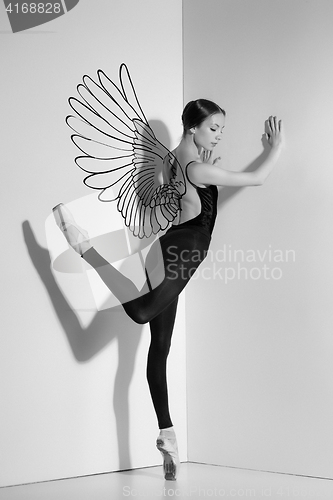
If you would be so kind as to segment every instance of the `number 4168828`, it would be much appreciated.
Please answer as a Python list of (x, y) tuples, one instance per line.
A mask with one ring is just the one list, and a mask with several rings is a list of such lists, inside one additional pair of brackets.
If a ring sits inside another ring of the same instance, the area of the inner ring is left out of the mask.
[(51, 4), (53, 3), (24, 3), (20, 5), (18, 3), (14, 4), (10, 3), (6, 9), (7, 12), (12, 13), (12, 12), (17, 13), (21, 13), (25, 14), (28, 13), (33, 14), (37, 13), (41, 14), (48, 13), (55, 13), (53, 14), (61, 13), (61, 4), (57, 3)]

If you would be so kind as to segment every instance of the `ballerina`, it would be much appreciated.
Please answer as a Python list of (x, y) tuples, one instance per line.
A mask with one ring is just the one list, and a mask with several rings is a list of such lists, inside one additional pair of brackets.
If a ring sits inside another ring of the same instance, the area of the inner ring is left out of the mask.
[(213, 159), (213, 151), (221, 139), (225, 125), (226, 112), (218, 105), (206, 99), (198, 99), (187, 104), (182, 113), (183, 135), (179, 145), (171, 152), (157, 140), (141, 108), (127, 68), (123, 63), (120, 68), (120, 87), (114, 84), (102, 71), (98, 71), (98, 84), (86, 75), (78, 89), (82, 101), (71, 97), (68, 101), (77, 116), (67, 116), (67, 123), (76, 132), (71, 139), (84, 154), (75, 159), (78, 166), (89, 174), (83, 181), (88, 186), (99, 191), (100, 201), (115, 201), (128, 229), (141, 239), (165, 231), (152, 245), (146, 258), (145, 267), (147, 280), (144, 286), (140, 289), (99, 254), (90, 242), (88, 233), (77, 225), (67, 208), (62, 203), (53, 208), (56, 221), (71, 247), (94, 268), (106, 285), (121, 303), (124, 310), (136, 323), (143, 324), (149, 322), (151, 334), (147, 363), (147, 378), (160, 432), (155, 444), (162, 454), (165, 480), (175, 480), (180, 467), (176, 437), (169, 410), (166, 370), (179, 295), (207, 254), (217, 214), (218, 186), (261, 186), (271, 172), (280, 154), (283, 143), (282, 122), (273, 116), (268, 118), (266, 135), (270, 150), (266, 158), (254, 172), (231, 172), (220, 167), (220, 158)]

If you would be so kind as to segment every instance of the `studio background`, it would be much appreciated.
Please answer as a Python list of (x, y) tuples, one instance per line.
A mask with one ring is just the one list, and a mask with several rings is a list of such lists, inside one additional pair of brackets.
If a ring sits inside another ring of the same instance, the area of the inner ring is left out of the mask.
[[(332, 202), (333, 162), (332, 138), (333, 38), (331, 24), (333, 5), (330, 1), (244, 0), (184, 0), (184, 76), (185, 102), (205, 95), (227, 110), (225, 133), (218, 152), (226, 169), (241, 170), (249, 166), (263, 151), (264, 120), (275, 114), (285, 122), (286, 148), (274, 170), (263, 186), (242, 189), (224, 188), (220, 194), (220, 208), (211, 248), (214, 258), (208, 270), (186, 289), (186, 315), (189, 460), (232, 466), (332, 478), (333, 440), (331, 425), (333, 415), (332, 322), (333, 271)], [(256, 251), (255, 261), (242, 261), (242, 253), (229, 256), (228, 250), (243, 250), (245, 257)], [(221, 252), (225, 247), (227, 251), (225, 262)], [(204, 279), (215, 271), (215, 279)]]
[[(139, 326), (126, 316), (121, 307), (97, 312), (91, 309), (91, 292), (86, 274), (58, 275), (62, 289), (52, 279), (46, 237), (52, 207), (60, 202), (69, 203), (94, 194), (82, 182), (85, 175), (73, 162), (79, 152), (70, 139), (71, 131), (64, 120), (72, 111), (68, 103), (69, 96), (78, 96), (76, 88), (85, 73), (95, 79), (99, 67), (117, 83), (119, 66), (124, 61), (129, 67), (142, 108), (162, 141), (173, 149), (181, 135), (182, 85), (182, 7), (180, 1), (80, 0), (76, 7), (58, 19), (29, 31), (11, 34), (3, 2), (0, 6), (1, 110), (2, 164), (1, 205), (4, 216), (2, 231), (2, 290), (0, 363), (1, 367), (0, 396), (0, 485), (4, 486), (161, 464), (161, 456), (155, 445), (158, 427), (146, 380), (146, 361), (150, 338), (149, 325)], [(184, 302), (183, 298), (180, 305), (169, 364), (170, 384), (170, 406), (180, 440), (181, 460), (187, 460)], [(65, 300), (77, 298), (77, 311)], [(85, 310), (84, 295), (88, 306)]]
[[(4, 486), (161, 464), (161, 458), (155, 447), (157, 425), (145, 377), (146, 355), (149, 343), (149, 329), (132, 323), (120, 310), (73, 312), (52, 278), (46, 248), (45, 223), (53, 206), (61, 201), (67, 203), (89, 194), (73, 161), (77, 153), (64, 120), (69, 111), (68, 100), (85, 73), (93, 77), (100, 67), (114, 80), (122, 61), (128, 65), (143, 109), (167, 146), (176, 147), (182, 133), (180, 117), (184, 102), (201, 96), (214, 100), (227, 110), (226, 129), (218, 152), (226, 169), (239, 170), (251, 165), (263, 151), (264, 120), (273, 113), (284, 119), (288, 144), (271, 176), (262, 187), (222, 190), (218, 217), (212, 244), (212, 260), (207, 260), (182, 296), (169, 363), (170, 404), (181, 452), (181, 460), (332, 478), (333, 439), (330, 427), (333, 415), (332, 322), (332, 122), (332, 66), (333, 38), (331, 25), (333, 6), (330, 0), (204, 0), (140, 0), (80, 2), (74, 9), (58, 19), (27, 32), (10, 34), (4, 7), (0, 5), (1, 104), (2, 170), (1, 197), (2, 215), (2, 279), (0, 415), (0, 486)], [(245, 269), (278, 267), (283, 271), (280, 279), (236, 277), (225, 282), (225, 267), (238, 271), (238, 262)], [(218, 261), (223, 249), (256, 251), (256, 262)], [(269, 262), (269, 252), (293, 250), (296, 259), (285, 262)], [(88, 284), (82, 274), (79, 278), (80, 290)]]

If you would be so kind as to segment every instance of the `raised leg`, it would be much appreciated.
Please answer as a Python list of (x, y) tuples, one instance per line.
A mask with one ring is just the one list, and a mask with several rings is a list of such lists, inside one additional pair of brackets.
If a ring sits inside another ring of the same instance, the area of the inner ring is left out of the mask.
[[(141, 324), (150, 322), (175, 300), (181, 292), (205, 257), (210, 243), (210, 235), (193, 226), (181, 226), (169, 229), (158, 241), (153, 244), (148, 254), (146, 266), (148, 270), (149, 278), (142, 289), (138, 290), (134, 283), (120, 272), (101, 256), (91, 245), (88, 234), (82, 229), (77, 226), (74, 219), (68, 210), (61, 204), (53, 209), (56, 221), (70, 245), (94, 268), (106, 285), (121, 303), (126, 313), (136, 322)], [(160, 283), (160, 275), (165, 276)], [(149, 269), (154, 269), (150, 273)]]
[(146, 283), (142, 290), (138, 290), (134, 284), (108, 262), (92, 247), (81, 256), (96, 270), (106, 285), (118, 299), (121, 303), (126, 313), (135, 321), (141, 324), (149, 322), (158, 315), (177, 298), (205, 257), (210, 241), (210, 237), (190, 227), (179, 230), (170, 230), (158, 240), (162, 250), (162, 257), (159, 263), (155, 268), (153, 273), (159, 274), (162, 267), (164, 271), (164, 278), (158, 286), (152, 288)]

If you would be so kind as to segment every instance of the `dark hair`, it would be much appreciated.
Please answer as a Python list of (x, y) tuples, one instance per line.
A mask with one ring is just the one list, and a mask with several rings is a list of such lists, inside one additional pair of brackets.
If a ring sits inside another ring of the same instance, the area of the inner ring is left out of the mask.
[(219, 106), (215, 103), (209, 100), (203, 99), (196, 99), (198, 100), (188, 102), (185, 107), (182, 114), (183, 132), (184, 137), (189, 129), (198, 126), (207, 118), (212, 115), (218, 113), (222, 113), (225, 117), (226, 112)]

